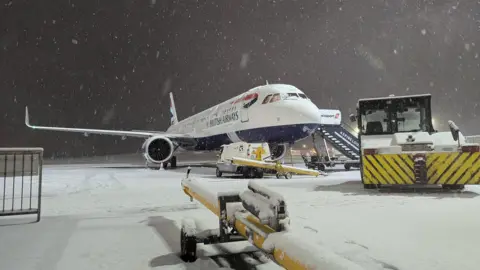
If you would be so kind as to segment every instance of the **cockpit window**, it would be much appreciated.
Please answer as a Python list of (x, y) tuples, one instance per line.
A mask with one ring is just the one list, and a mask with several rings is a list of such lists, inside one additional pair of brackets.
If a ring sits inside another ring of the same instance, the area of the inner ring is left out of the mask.
[(257, 93), (253, 93), (248, 95), (243, 98), (244, 105), (243, 106), (244, 108), (248, 108), (254, 104), (258, 99), (258, 95)]
[(308, 99), (308, 98), (305, 94), (299, 93), (279, 93), (277, 94), (271, 94), (266, 96), (263, 101), (262, 104), (271, 103), (276, 102), (282, 100), (286, 100), (293, 99), (293, 100), (301, 98), (304, 99)]
[(270, 102), (271, 103), (276, 102), (281, 100), (280, 94), (274, 94), (271, 99)]
[(296, 93), (287, 93), (285, 94), (281, 94), (282, 100), (295, 99), (293, 100), (298, 99), (298, 94)]
[(262, 103), (263, 104), (264, 104), (268, 103), (272, 95), (270, 94), (271, 95), (267, 95), (264, 99)]

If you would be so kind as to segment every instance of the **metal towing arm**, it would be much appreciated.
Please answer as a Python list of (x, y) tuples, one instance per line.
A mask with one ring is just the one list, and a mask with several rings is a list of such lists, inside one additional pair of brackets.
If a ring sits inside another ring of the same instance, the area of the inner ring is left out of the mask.
[(259, 168), (273, 170), (277, 171), (277, 178), (283, 174), (286, 178), (290, 178), (292, 173), (303, 175), (307, 175), (316, 176), (320, 175), (320, 172), (315, 170), (307, 169), (284, 165), (278, 162), (275, 163), (241, 158), (233, 157), (232, 162), (233, 164), (246, 166)]
[(320, 247), (300, 240), (287, 230), (289, 220), (285, 202), (282, 196), (252, 181), (249, 182), (248, 190), (242, 192), (212, 193), (199, 182), (188, 177), (188, 171), (187, 178), (182, 180), (182, 187), (185, 194), (201, 203), (219, 218), (219, 230), (218, 235), (208, 235), (196, 231), (195, 222), (187, 219), (182, 222), (181, 239), (181, 252), (183, 260), (191, 262), (196, 260), (196, 249), (197, 243), (210, 244), (247, 240), (264, 253), (276, 263), (286, 269), (303, 270), (303, 269), (352, 270), (363, 269), (354, 263), (336, 254), (327, 251)]

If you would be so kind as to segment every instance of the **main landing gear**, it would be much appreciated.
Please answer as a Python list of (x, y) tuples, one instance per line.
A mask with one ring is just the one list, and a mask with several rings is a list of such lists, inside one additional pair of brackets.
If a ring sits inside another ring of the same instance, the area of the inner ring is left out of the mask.
[(168, 168), (168, 164), (170, 163), (170, 167), (173, 169), (175, 169), (177, 166), (177, 161), (176, 156), (172, 156), (172, 158), (168, 161), (163, 163), (162, 166), (165, 170), (166, 169)]
[(159, 170), (161, 168), (166, 169), (164, 170), (168, 169), (168, 165), (170, 162), (170, 167), (171, 169), (175, 169), (177, 166), (177, 160), (176, 156), (172, 156), (172, 158), (168, 161), (164, 162), (160, 165), (154, 165), (156, 166), (149, 165), (147, 162), (147, 167), (150, 169), (155, 170)]

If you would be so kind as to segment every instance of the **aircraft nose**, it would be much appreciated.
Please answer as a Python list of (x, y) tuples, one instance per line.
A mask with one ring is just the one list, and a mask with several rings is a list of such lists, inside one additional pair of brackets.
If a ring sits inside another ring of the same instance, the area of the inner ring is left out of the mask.
[(296, 112), (301, 119), (306, 123), (313, 124), (320, 124), (321, 120), (321, 116), (318, 108), (315, 104), (311, 103), (309, 104), (304, 104), (295, 108)]

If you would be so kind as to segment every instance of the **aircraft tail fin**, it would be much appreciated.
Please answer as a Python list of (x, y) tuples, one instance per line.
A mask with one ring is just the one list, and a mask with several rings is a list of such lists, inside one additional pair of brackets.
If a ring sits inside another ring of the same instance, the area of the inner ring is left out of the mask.
[(178, 123), (178, 121), (176, 109), (174, 101), (173, 94), (172, 92), (169, 93), (170, 99), (170, 112), (171, 116), (170, 121), (170, 125), (174, 125)]

